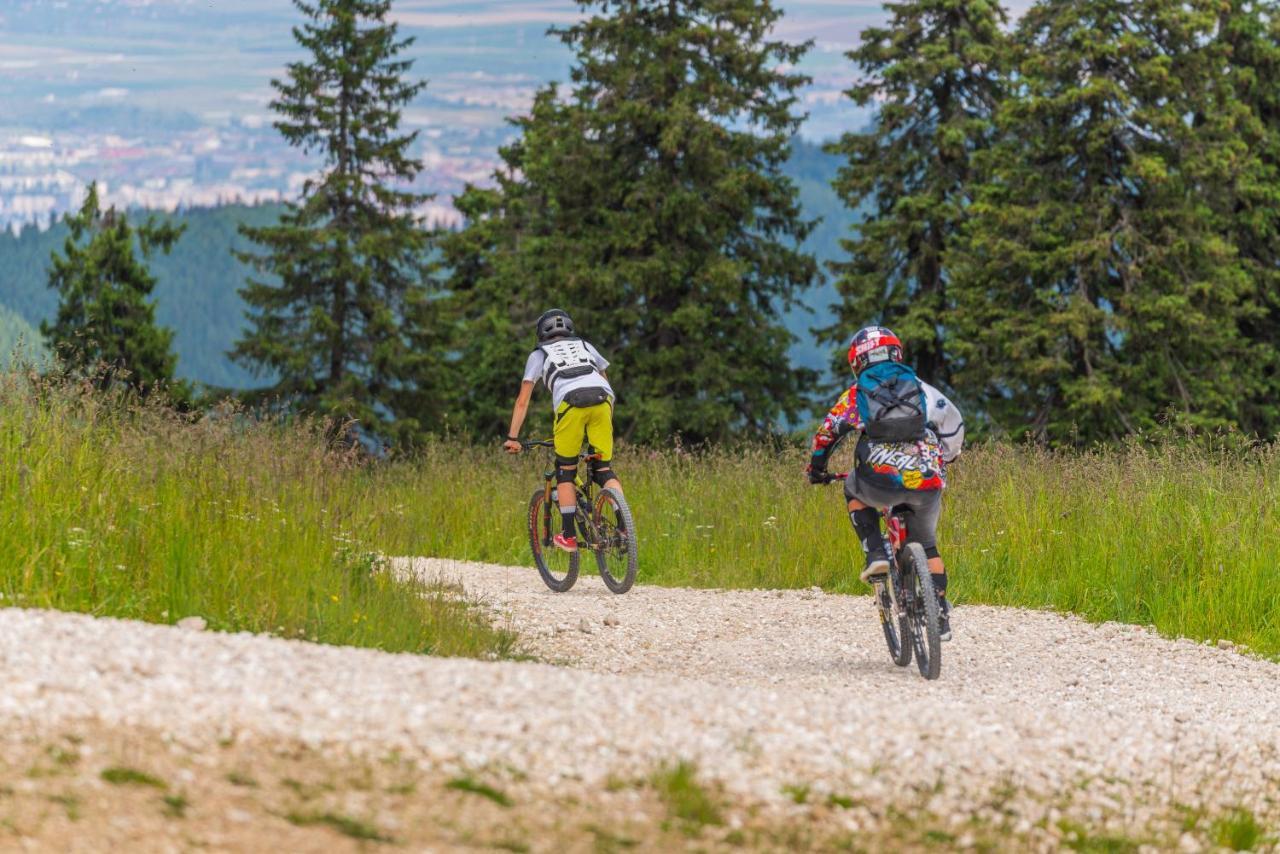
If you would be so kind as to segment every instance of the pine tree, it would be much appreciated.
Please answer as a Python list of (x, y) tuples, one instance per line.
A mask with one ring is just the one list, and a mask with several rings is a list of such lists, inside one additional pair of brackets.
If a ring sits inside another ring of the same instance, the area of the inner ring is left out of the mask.
[(965, 368), (955, 382), (998, 426), (1056, 442), (1107, 440), (1154, 426), (1167, 417), (1192, 426), (1223, 426), (1238, 422), (1242, 404), (1259, 390), (1251, 346), (1238, 331), (1241, 320), (1253, 311), (1253, 283), (1242, 267), (1210, 192), (1216, 185), (1229, 185), (1242, 166), (1232, 139), (1195, 122), (1216, 70), (1210, 54), (1215, 17), (1212, 3), (1173, 4), (1152, 0), (1042, 0), (1026, 14), (1018, 30), (1021, 54), (1016, 95), (1005, 100), (998, 112), (999, 143), (979, 157), (985, 178), (962, 235), (951, 252), (957, 310), (948, 321)]
[[(815, 262), (797, 249), (812, 225), (801, 220), (794, 186), (780, 172), (801, 117), (795, 113), (795, 91), (807, 78), (788, 70), (807, 49), (767, 38), (781, 15), (768, 0), (600, 0), (581, 4), (596, 13), (558, 34), (575, 53), (571, 91), (564, 97), (554, 85), (540, 92), (528, 117), (516, 121), (522, 136), (504, 150), (494, 189), (472, 189), (458, 200), (468, 228), (444, 242), (446, 264), (454, 271), (448, 284), (466, 331), (459, 348), (462, 385), (508, 404), (532, 341), (532, 321), (553, 304), (571, 312), (583, 333), (615, 360), (620, 427), (636, 438), (722, 439), (736, 432), (765, 433), (802, 409), (808, 373), (791, 367), (785, 354), (792, 339), (777, 317), (814, 278)], [(482, 401), (468, 409), (476, 430), (503, 429), (503, 414)]]
[(1214, 185), (1230, 238), (1258, 291), (1256, 310), (1244, 318), (1240, 332), (1253, 344), (1254, 366), (1263, 373), (1264, 389), (1245, 402), (1240, 424), (1251, 432), (1270, 437), (1280, 430), (1280, 86), (1280, 4), (1272, 0), (1231, 0), (1221, 6), (1216, 45), (1220, 50), (1217, 67), (1226, 71), (1214, 78), (1219, 84), (1199, 120), (1234, 138), (1237, 154), (1244, 162), (1234, 182)]
[[(875, 125), (865, 131), (848, 133), (827, 149), (849, 159), (833, 185), (848, 207), (871, 209), (852, 237), (841, 242), (849, 260), (831, 264), (841, 298), (834, 323), (818, 331), (822, 340), (847, 345), (854, 331), (874, 321), (890, 325), (905, 340), (910, 357), (923, 377), (945, 385), (949, 383), (952, 361), (943, 332), (951, 301), (947, 291), (946, 243), (965, 215), (972, 191), (971, 156), (989, 142), (994, 108), (1001, 98), (1009, 44), (1001, 28), (1007, 19), (1003, 9), (993, 0), (925, 0), (885, 4), (891, 15), (888, 25), (864, 30), (860, 46), (847, 54), (862, 74), (847, 94), (859, 107), (876, 107)], [(844, 348), (835, 355), (838, 376), (846, 373)]]
[(232, 357), (275, 382), (264, 392), (302, 410), (357, 420), (367, 432), (386, 438), (412, 440), (441, 416), (435, 302), (426, 291), (429, 236), (415, 210), (431, 197), (406, 189), (422, 171), (422, 163), (409, 155), (418, 135), (401, 131), (401, 108), (421, 92), (426, 83), (405, 81), (412, 62), (398, 58), (413, 40), (399, 38), (396, 24), (386, 22), (391, 0), (294, 0), (308, 22), (293, 30), (297, 42), (311, 53), (309, 60), (290, 63), (285, 80), (274, 80), (276, 127), (291, 145), (322, 154), (322, 176), (306, 183), (300, 200), (288, 206), (278, 225), (241, 230), (267, 252), (242, 256), (262, 275), (241, 291), (250, 308), (251, 327), (232, 352)]
[(178, 401), (186, 398), (187, 388), (173, 382), (176, 359), (171, 349), (173, 331), (155, 324), (155, 305), (149, 300), (157, 281), (144, 263), (156, 249), (167, 253), (183, 232), (183, 227), (157, 223), (153, 217), (137, 228), (131, 226), (126, 215), (114, 208), (102, 209), (96, 183), (91, 183), (78, 213), (64, 217), (70, 230), (61, 255), (52, 253), (48, 284), (60, 294), (55, 322), (41, 322), (41, 331), (67, 371), (92, 377), (100, 386), (122, 382), (145, 395), (160, 387)]

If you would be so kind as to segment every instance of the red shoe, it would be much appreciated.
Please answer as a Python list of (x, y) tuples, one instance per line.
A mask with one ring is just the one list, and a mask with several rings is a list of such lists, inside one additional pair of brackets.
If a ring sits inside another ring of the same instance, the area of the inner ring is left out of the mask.
[(554, 535), (553, 542), (554, 545), (564, 551), (572, 553), (578, 551), (578, 547), (575, 536), (565, 536), (563, 533)]

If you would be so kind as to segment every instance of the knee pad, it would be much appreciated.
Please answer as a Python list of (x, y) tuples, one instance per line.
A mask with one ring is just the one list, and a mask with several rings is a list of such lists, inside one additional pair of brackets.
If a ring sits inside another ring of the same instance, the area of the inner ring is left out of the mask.
[(598, 461), (591, 465), (592, 479), (599, 487), (603, 488), (608, 481), (616, 477), (611, 467), (611, 462)]
[(556, 479), (558, 483), (574, 483), (576, 479), (578, 462), (576, 458), (569, 459), (557, 457)]
[(936, 544), (924, 548), (924, 552), (927, 559), (936, 559), (940, 558), (939, 550)]

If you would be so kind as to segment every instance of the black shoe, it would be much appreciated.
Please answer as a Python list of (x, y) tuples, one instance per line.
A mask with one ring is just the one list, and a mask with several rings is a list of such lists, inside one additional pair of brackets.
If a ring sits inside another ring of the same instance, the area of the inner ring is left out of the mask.
[(940, 639), (943, 641), (951, 641), (952, 635), (949, 617), (951, 611), (951, 607), (945, 596), (939, 596), (940, 609), (939, 616), (939, 623)]

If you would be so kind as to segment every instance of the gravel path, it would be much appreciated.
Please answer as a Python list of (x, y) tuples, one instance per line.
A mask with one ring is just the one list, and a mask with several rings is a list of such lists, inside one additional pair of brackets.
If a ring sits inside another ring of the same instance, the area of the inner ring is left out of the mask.
[(48, 612), (0, 610), (0, 719), (45, 731), (82, 721), (157, 730), (193, 747), (231, 739), (299, 739), (310, 745), (381, 756), (392, 750), (438, 769), (504, 768), (535, 785), (588, 784), (646, 774), (662, 762), (688, 758), (732, 792), (781, 804), (786, 786), (857, 798), (867, 806), (850, 812), (852, 822), (871, 820), (904, 787), (931, 809), (955, 816), (1017, 814), (1023, 824), (1059, 811), (1136, 824), (1181, 802), (1212, 808), (1241, 804), (1274, 821), (1280, 815), (1280, 666), (1226, 650), (1162, 639), (1146, 630), (1014, 609), (967, 607), (956, 611), (956, 639), (944, 647), (943, 679), (931, 684), (889, 662), (869, 599), (815, 592), (707, 591), (638, 587), (622, 598), (609, 595), (598, 579), (584, 577), (570, 594), (550, 594), (532, 570), (417, 559), (399, 569), (459, 583), (527, 637), (531, 652), (572, 667), (422, 658), (245, 635), (229, 635)]

